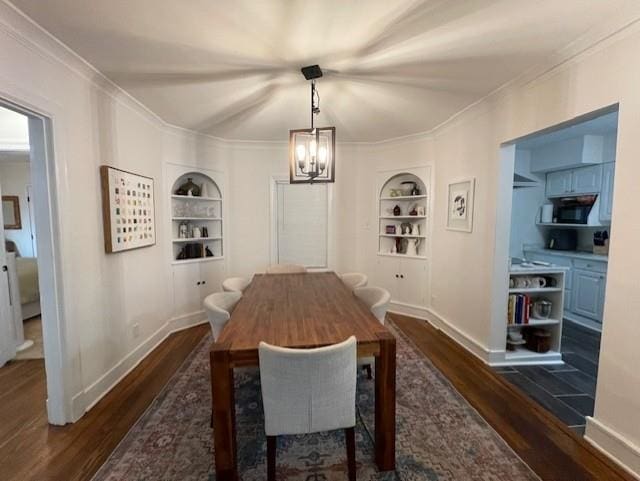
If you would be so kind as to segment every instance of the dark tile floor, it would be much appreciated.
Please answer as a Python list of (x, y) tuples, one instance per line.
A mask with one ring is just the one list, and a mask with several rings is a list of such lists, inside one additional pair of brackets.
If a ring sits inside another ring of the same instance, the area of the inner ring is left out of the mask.
[(534, 400), (580, 434), (584, 434), (585, 416), (593, 415), (596, 381), (600, 347), (600, 334), (565, 320), (563, 324), (562, 344), (561, 349), (565, 364), (545, 366), (503, 366), (494, 369), (506, 379), (522, 390)]

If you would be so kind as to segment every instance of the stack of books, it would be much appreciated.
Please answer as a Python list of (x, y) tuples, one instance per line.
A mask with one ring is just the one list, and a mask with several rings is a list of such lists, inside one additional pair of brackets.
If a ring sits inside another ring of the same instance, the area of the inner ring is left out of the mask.
[(529, 295), (521, 294), (509, 294), (508, 304), (507, 321), (508, 325), (519, 324), (528, 324), (529, 322), (531, 311), (532, 301)]

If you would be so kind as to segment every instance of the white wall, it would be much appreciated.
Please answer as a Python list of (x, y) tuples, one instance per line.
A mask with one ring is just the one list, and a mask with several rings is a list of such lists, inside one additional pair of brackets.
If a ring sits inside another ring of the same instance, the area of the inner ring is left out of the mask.
[(29, 215), (29, 204), (27, 200), (27, 185), (31, 185), (30, 172), (30, 166), (28, 153), (14, 154), (7, 154), (0, 151), (0, 190), (3, 196), (8, 195), (19, 197), (19, 201), (21, 221), (21, 229), (9, 229), (5, 230), (5, 238), (15, 242), (21, 256), (26, 257), (33, 257), (34, 255), (31, 237), (32, 233)]

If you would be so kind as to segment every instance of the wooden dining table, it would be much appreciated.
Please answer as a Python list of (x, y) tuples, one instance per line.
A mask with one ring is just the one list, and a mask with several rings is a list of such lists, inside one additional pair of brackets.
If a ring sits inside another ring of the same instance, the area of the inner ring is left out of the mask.
[(260, 341), (279, 346), (293, 348), (313, 348), (338, 343), (353, 335), (357, 338), (358, 357), (375, 357), (375, 462), (380, 471), (395, 469), (395, 414), (396, 340), (390, 332), (333, 272), (293, 274), (256, 274), (236, 306), (228, 322), (210, 351), (214, 448), (216, 477), (217, 481), (238, 480), (234, 386), (234, 367), (259, 366), (258, 348)]

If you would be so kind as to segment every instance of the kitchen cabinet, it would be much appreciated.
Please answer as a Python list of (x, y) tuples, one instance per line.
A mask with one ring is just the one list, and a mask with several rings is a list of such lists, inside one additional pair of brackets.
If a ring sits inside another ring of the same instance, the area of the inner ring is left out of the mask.
[(567, 195), (589, 194), (600, 193), (602, 186), (602, 182), (603, 168), (601, 164), (593, 166), (555, 172), (551, 172), (546, 175), (546, 193), (547, 197), (559, 197)]
[(202, 310), (202, 302), (207, 295), (221, 290), (221, 284), (225, 274), (225, 269), (224, 262), (217, 260), (212, 261), (183, 263), (173, 265), (174, 303), (174, 315), (177, 316), (194, 313)]
[(612, 215), (613, 193), (614, 180), (615, 162), (610, 162), (603, 165), (602, 180), (602, 188), (600, 198), (600, 221), (611, 221)]
[(374, 274), (375, 284), (388, 290), (391, 295), (392, 302), (417, 307), (425, 307), (427, 304), (427, 294), (429, 290), (428, 282), (427, 261), (422, 259), (404, 259), (399, 256), (378, 256), (376, 273)]
[(605, 284), (605, 274), (586, 270), (576, 269), (573, 274), (573, 287), (572, 311), (579, 315), (583, 316), (601, 323), (602, 321), (604, 300)]

